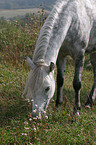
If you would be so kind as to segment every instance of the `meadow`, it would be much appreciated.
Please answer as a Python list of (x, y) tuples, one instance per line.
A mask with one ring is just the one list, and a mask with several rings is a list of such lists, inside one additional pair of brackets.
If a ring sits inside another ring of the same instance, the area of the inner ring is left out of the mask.
[(41, 11), (39, 16), (31, 15), (25, 19), (21, 21), (17, 19), (13, 21), (5, 20), (0, 20), (0, 66), (1, 70), (0, 75), (0, 145), (96, 145), (96, 101), (94, 102), (94, 106), (90, 109), (86, 109), (84, 105), (93, 83), (93, 74), (91, 66), (88, 67), (89, 61), (89, 57), (87, 54), (84, 68), (82, 76), (81, 101), (82, 108), (80, 112), (80, 116), (72, 116), (74, 104), (74, 92), (72, 84), (73, 79), (74, 75), (74, 63), (72, 59), (68, 56), (65, 75), (64, 92), (64, 100), (61, 108), (57, 109), (55, 107), (56, 90), (47, 110), (48, 119), (38, 120), (40, 119), (34, 120), (31, 116), (31, 110), (32, 104), (30, 100), (27, 100), (21, 97), (30, 70), (26, 62), (26, 56), (32, 57), (35, 47), (36, 41), (38, 37), (40, 29), (45, 21), (42, 11)]

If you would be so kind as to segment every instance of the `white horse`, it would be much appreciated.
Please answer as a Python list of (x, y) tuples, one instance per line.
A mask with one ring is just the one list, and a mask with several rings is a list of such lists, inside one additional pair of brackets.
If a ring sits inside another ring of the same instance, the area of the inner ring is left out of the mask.
[(56, 106), (60, 105), (63, 101), (63, 87), (66, 56), (69, 55), (74, 59), (75, 63), (75, 71), (74, 76), (73, 85), (75, 92), (75, 102), (74, 113), (78, 112), (81, 106), (80, 101), (81, 76), (83, 68), (84, 62), (84, 56), (86, 51), (90, 53), (91, 62), (93, 67), (94, 77), (94, 81), (92, 89), (87, 100), (86, 105), (88, 107), (92, 106), (94, 99), (95, 101), (96, 91), (96, 38), (96, 0), (58, 0), (52, 11), (45, 22), (40, 32), (40, 34), (36, 44), (36, 46), (32, 60), (28, 57), (27, 56), (27, 61), (31, 69), (31, 71), (23, 93), (27, 98), (33, 98), (34, 102), (33, 105), (32, 116), (36, 116), (40, 115), (42, 111), (46, 110), (50, 100), (54, 94), (55, 88), (54, 73), (54, 69), (57, 61), (57, 95)]

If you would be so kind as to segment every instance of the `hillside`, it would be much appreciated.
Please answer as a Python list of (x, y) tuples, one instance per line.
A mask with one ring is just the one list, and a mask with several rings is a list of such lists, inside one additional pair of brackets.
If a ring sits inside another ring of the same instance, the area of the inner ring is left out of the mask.
[[(17, 17), (20, 18), (18, 17), (22, 18), (20, 17), (27, 15), (25, 14), (30, 14), (34, 13), (35, 14), (39, 14), (37, 13), (43, 9), (38, 8), (34, 8), (30, 9), (31, 8), (27, 9), (6, 9), (0, 10), (0, 18), (2, 19), (6, 18), (5, 19), (15, 18), (13, 17)], [(49, 11), (45, 11), (47, 15), (48, 12)], [(44, 12), (44, 14), (45, 14), (45, 13)]]
[(54, 5), (55, 0), (45, 0), (47, 1), (43, 0), (26, 0), (28, 1), (24, 0), (2, 0), (4, 1), (0, 0), (0, 9), (23, 9), (27, 8), (25, 9), (31, 8), (40, 7), (41, 4), (45, 9), (49, 9), (52, 8), (53, 3)]

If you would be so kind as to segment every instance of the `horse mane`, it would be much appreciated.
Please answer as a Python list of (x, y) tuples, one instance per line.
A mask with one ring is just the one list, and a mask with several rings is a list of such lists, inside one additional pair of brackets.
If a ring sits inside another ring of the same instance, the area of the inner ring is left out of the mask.
[(43, 26), (41, 29), (39, 37), (37, 41), (35, 50), (33, 56), (33, 62), (38, 61), (36, 60), (40, 61), (38, 60), (42, 59), (44, 60), (46, 52), (47, 52), (48, 47), (50, 39), (53, 34), (54, 28), (59, 18), (59, 14), (62, 13), (62, 10), (67, 7), (68, 3), (70, 0), (60, 0), (56, 2), (56, 4), (53, 9), (51, 13), (48, 17)]

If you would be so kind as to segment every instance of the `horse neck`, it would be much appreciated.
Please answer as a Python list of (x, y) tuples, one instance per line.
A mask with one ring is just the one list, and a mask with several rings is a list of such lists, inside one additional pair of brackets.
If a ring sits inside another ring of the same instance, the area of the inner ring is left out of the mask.
[(54, 31), (52, 35), (53, 35), (50, 39), (49, 44), (47, 48), (47, 51), (45, 55), (45, 60), (46, 64), (47, 62), (51, 63), (49, 62), (54, 62), (56, 64), (57, 57), (60, 49), (65, 38), (68, 31), (69, 27), (71, 23), (71, 17), (68, 17), (67, 21), (65, 22), (66, 21), (60, 22), (64, 24), (59, 24), (57, 29), (55, 30)]
[[(69, 12), (63, 13), (66, 11), (63, 11), (65, 5), (65, 1), (60, 1), (54, 8), (50, 15), (48, 17), (45, 23), (40, 32), (39, 38), (38, 38), (35, 51), (33, 57), (33, 62), (39, 61), (43, 59), (46, 64), (50, 64), (50, 62), (54, 62), (56, 65), (56, 61), (57, 59), (58, 53), (62, 44), (64, 40), (68, 30), (71, 24), (72, 16), (70, 16)], [(67, 2), (66, 3), (67, 5)]]

